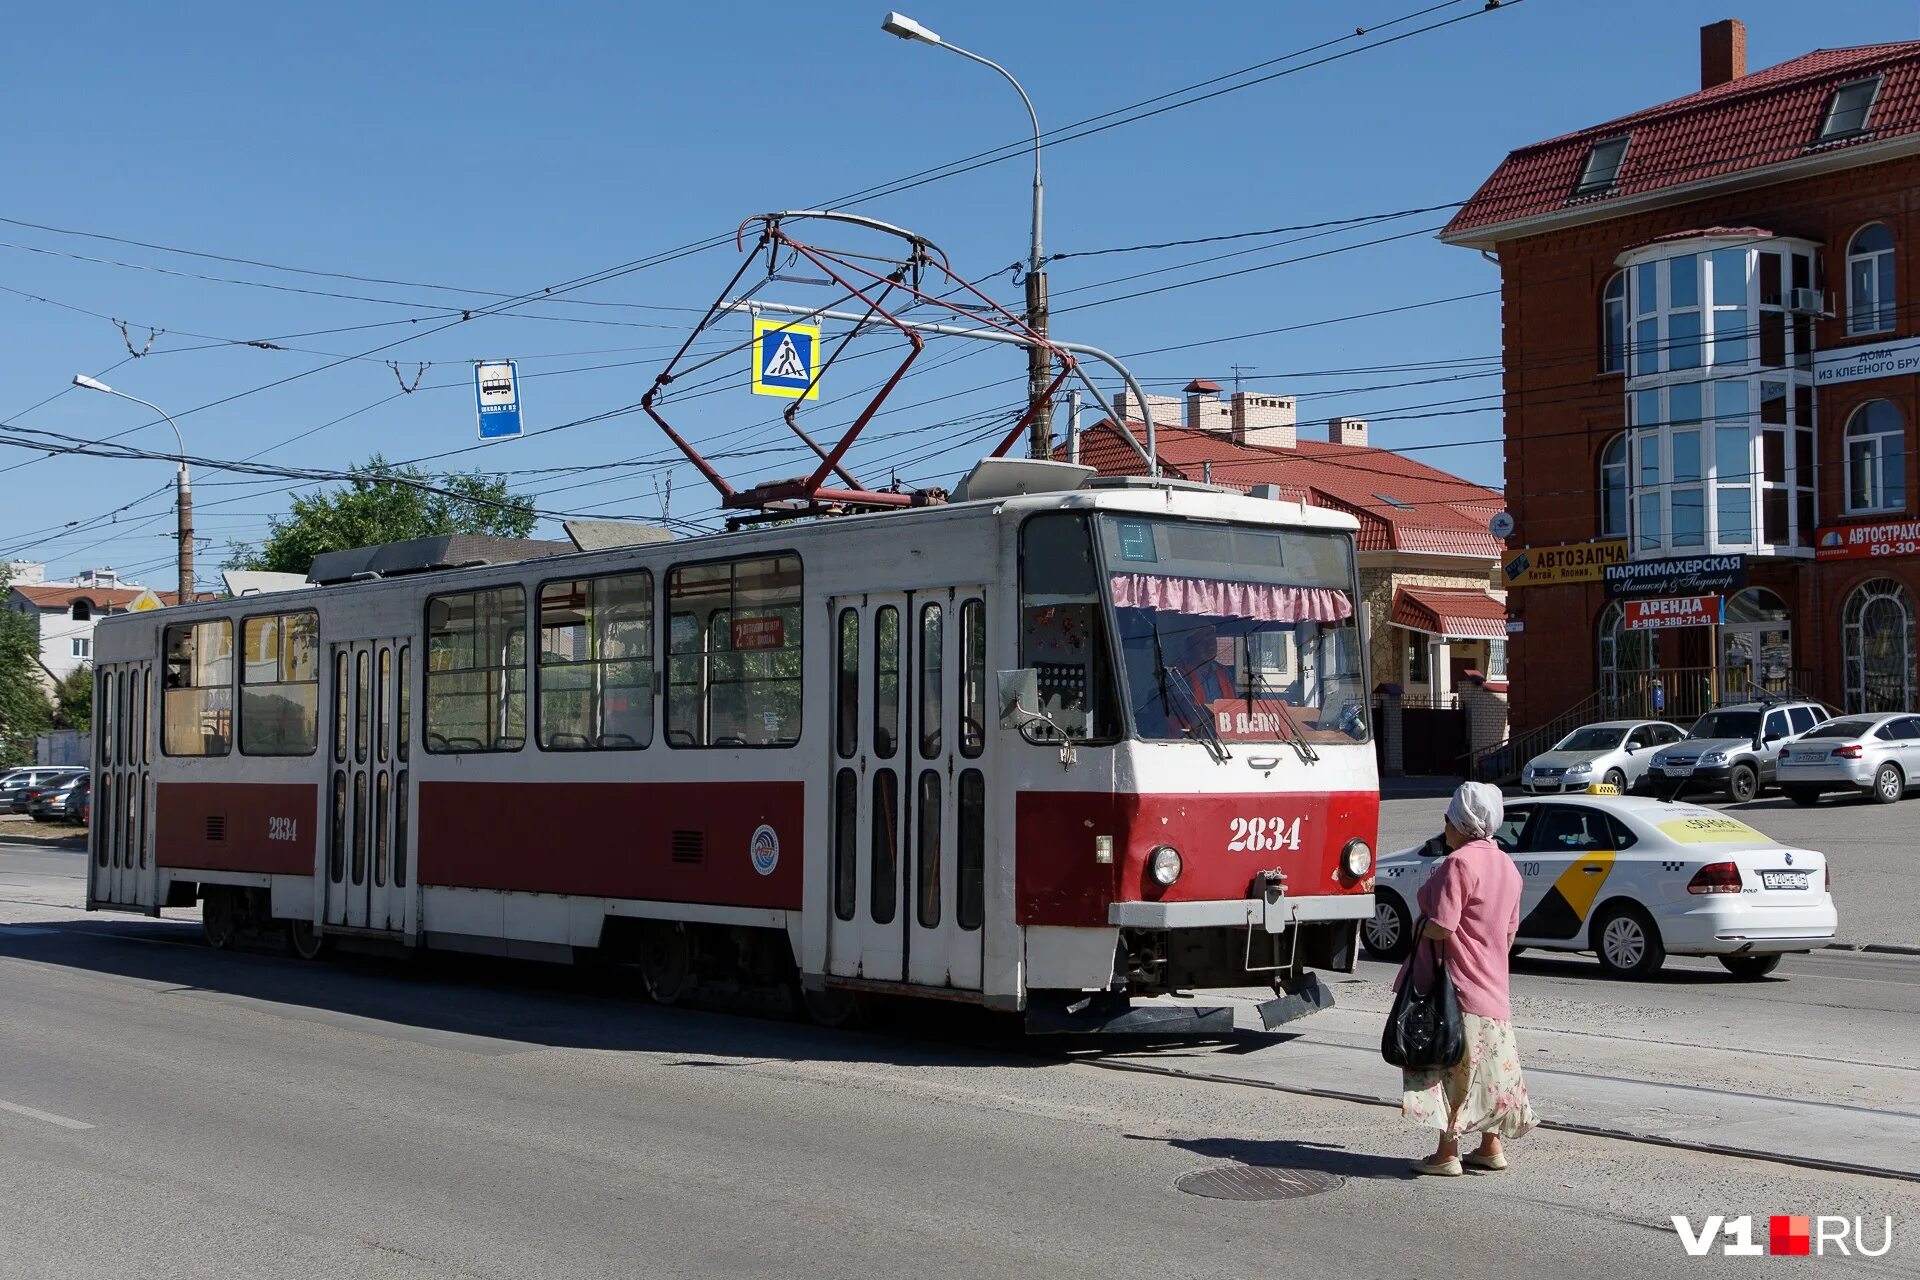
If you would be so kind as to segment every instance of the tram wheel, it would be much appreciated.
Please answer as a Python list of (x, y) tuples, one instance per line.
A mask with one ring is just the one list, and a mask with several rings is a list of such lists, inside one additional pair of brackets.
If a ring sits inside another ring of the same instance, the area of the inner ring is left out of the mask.
[(311, 920), (291, 920), (286, 923), (286, 935), (288, 947), (294, 955), (301, 959), (311, 961), (320, 959), (328, 949), (329, 939), (318, 931)]
[(860, 1025), (866, 1013), (865, 1003), (857, 992), (831, 988), (813, 990), (802, 987), (800, 995), (803, 1005), (810, 1020), (823, 1027), (841, 1029)]
[(209, 947), (216, 950), (229, 949), (234, 944), (237, 934), (235, 893), (225, 886), (209, 886), (205, 892), (202, 907), (202, 925), (204, 939)]
[(677, 922), (656, 922), (646, 929), (640, 942), (637, 956), (642, 980), (649, 995), (655, 1002), (671, 1006), (679, 1003), (691, 992), (693, 972), (691, 942), (684, 924)]

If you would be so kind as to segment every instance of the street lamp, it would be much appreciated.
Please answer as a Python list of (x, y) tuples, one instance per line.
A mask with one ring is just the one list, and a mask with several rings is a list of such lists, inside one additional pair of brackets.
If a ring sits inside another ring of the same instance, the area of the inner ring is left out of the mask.
[[(1031, 99), (1011, 73), (993, 61), (944, 40), (937, 33), (901, 13), (888, 11), (883, 20), (882, 30), (899, 38), (945, 49), (995, 71), (1014, 87), (1026, 108), (1034, 133), (1030, 256), (1026, 276), (1026, 325), (1041, 339), (1048, 333), (1048, 301), (1042, 239), (1043, 213), (1043, 188), (1041, 166), (1041, 132)], [(1029, 392), (1031, 413), (1030, 457), (1050, 458), (1052, 439), (1050, 406), (1044, 403), (1050, 379), (1049, 360), (1046, 348), (1036, 345), (1029, 347)]]
[(151, 402), (114, 389), (98, 380), (83, 374), (76, 374), (73, 379), (74, 386), (97, 391), (139, 404), (160, 415), (174, 431), (179, 449), (179, 462), (177, 475), (178, 551), (178, 604), (190, 604), (194, 598), (192, 503), (189, 471), (183, 435), (171, 416)]

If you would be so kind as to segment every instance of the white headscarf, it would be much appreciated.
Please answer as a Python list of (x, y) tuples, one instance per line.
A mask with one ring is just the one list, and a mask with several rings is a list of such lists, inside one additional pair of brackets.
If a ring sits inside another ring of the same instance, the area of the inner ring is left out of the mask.
[(1502, 824), (1504, 813), (1503, 795), (1495, 785), (1466, 781), (1454, 792), (1446, 813), (1447, 820), (1469, 840), (1489, 838)]

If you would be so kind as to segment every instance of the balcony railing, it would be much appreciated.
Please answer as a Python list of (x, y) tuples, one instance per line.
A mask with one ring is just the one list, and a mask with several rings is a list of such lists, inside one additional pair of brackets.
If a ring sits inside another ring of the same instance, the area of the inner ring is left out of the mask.
[(1599, 694), (1599, 719), (1647, 718), (1664, 720), (1684, 726), (1712, 707), (1751, 698), (1808, 697), (1809, 673), (1804, 669), (1792, 669), (1776, 676), (1751, 677), (1744, 669), (1734, 668), (1717, 673), (1713, 667), (1692, 667), (1640, 672), (1621, 672), (1605, 675)]

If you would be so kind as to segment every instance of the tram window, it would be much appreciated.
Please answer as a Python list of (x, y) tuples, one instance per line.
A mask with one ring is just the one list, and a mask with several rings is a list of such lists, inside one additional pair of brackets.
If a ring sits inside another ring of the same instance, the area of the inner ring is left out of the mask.
[(944, 677), (944, 611), (939, 603), (928, 603), (921, 608), (919, 657), (920, 669), (919, 735), (921, 756), (928, 759), (936, 758), (942, 751)]
[(140, 677), (142, 722), (138, 736), (139, 747), (138, 762), (142, 764), (150, 764), (152, 757), (152, 733), (149, 721), (152, 713), (151, 684), (152, 679), (150, 671)]
[(230, 751), (232, 732), (233, 624), (227, 619), (167, 627), (163, 633), (164, 685), (162, 712), (163, 752), (170, 756), (224, 756)]
[(393, 884), (398, 887), (404, 887), (407, 881), (408, 835), (408, 771), (402, 768), (394, 776), (394, 822), (392, 868)]
[(131, 676), (130, 711), (130, 725), (126, 759), (129, 764), (140, 764), (145, 740), (147, 694), (145, 674), (137, 669)]
[(956, 797), (957, 873), (955, 921), (963, 930), (979, 929), (984, 921), (985, 788), (983, 773), (977, 769), (966, 769), (959, 774)]
[(92, 815), (90, 835), (94, 843), (96, 864), (102, 867), (107, 866), (111, 840), (111, 829), (114, 812), (114, 774), (109, 771), (102, 774), (96, 814)]
[(917, 920), (922, 928), (936, 928), (941, 917), (941, 840), (943, 813), (941, 805), (941, 777), (936, 769), (925, 769), (919, 776), (916, 801), (916, 878)]
[(354, 758), (356, 763), (364, 763), (367, 758), (367, 745), (371, 713), (371, 700), (370, 696), (371, 672), (370, 656), (364, 649), (356, 655), (355, 693), (356, 707), (354, 723)]
[(900, 629), (899, 610), (889, 604), (875, 611), (874, 704), (874, 753), (882, 759), (890, 759), (895, 755), (899, 731), (900, 673)]
[(538, 686), (539, 745), (546, 750), (628, 750), (651, 745), (653, 718), (653, 580), (650, 572), (627, 575), (547, 582), (541, 586)]
[(889, 924), (895, 917), (898, 894), (898, 808), (899, 774), (883, 769), (874, 773), (870, 837), (871, 874), (870, 879), (870, 916), (875, 923)]
[(669, 639), (666, 720), (667, 743), (672, 747), (787, 747), (800, 740), (802, 705), (802, 568), (798, 556), (778, 555), (672, 569), (668, 577)]
[(402, 645), (399, 650), (397, 694), (398, 716), (395, 735), (398, 760), (404, 762), (409, 759), (411, 722), (411, 682), (410, 645)]
[(366, 871), (367, 833), (369, 822), (369, 811), (366, 772), (356, 772), (354, 776), (351, 859), (351, 883), (356, 886), (365, 883)]
[(854, 919), (857, 908), (858, 777), (852, 768), (843, 768), (836, 774), (834, 805), (834, 910), (837, 918), (847, 921)]
[(859, 707), (859, 653), (860, 619), (857, 609), (845, 608), (839, 614), (837, 644), (836, 711), (837, 715), (836, 738), (838, 756), (851, 759), (858, 747)]
[(376, 800), (373, 819), (374, 833), (373, 881), (376, 886), (386, 885), (389, 850), (389, 827), (391, 774), (382, 772), (377, 775)]
[(377, 761), (382, 764), (386, 763), (390, 756), (392, 652), (390, 647), (384, 646), (379, 648), (376, 668), (373, 725), (374, 748)]
[(336, 652), (336, 667), (334, 675), (334, 756), (336, 763), (344, 763), (347, 757), (348, 725), (349, 655), (345, 647)]
[(332, 816), (330, 831), (328, 872), (330, 881), (337, 884), (343, 882), (347, 831), (347, 780), (345, 771), (336, 770), (333, 776)]
[(113, 714), (113, 692), (114, 673), (104, 672), (99, 675), (96, 705), (100, 710), (99, 720), (100, 752), (102, 763), (110, 767), (115, 759), (115, 722)]
[(525, 743), (526, 701), (526, 591), (518, 584), (430, 598), (427, 605), (427, 652), (425, 686), (424, 743), (431, 754), (521, 750)]
[[(1101, 589), (1087, 517), (1076, 513), (1050, 513), (1030, 518), (1021, 529), (1021, 667), (1038, 671), (1041, 711), (1073, 739), (1117, 740), (1120, 722)], [(1024, 731), (1034, 741), (1054, 738), (1054, 729), (1035, 723)]]
[(243, 754), (262, 756), (295, 756), (312, 754), (316, 748), (318, 699), (318, 617), (313, 611), (248, 618), (243, 621), (240, 714), (240, 747)]
[(971, 759), (980, 756), (985, 745), (986, 691), (985, 603), (977, 597), (964, 601), (961, 607), (961, 670), (959, 748), (962, 755)]

